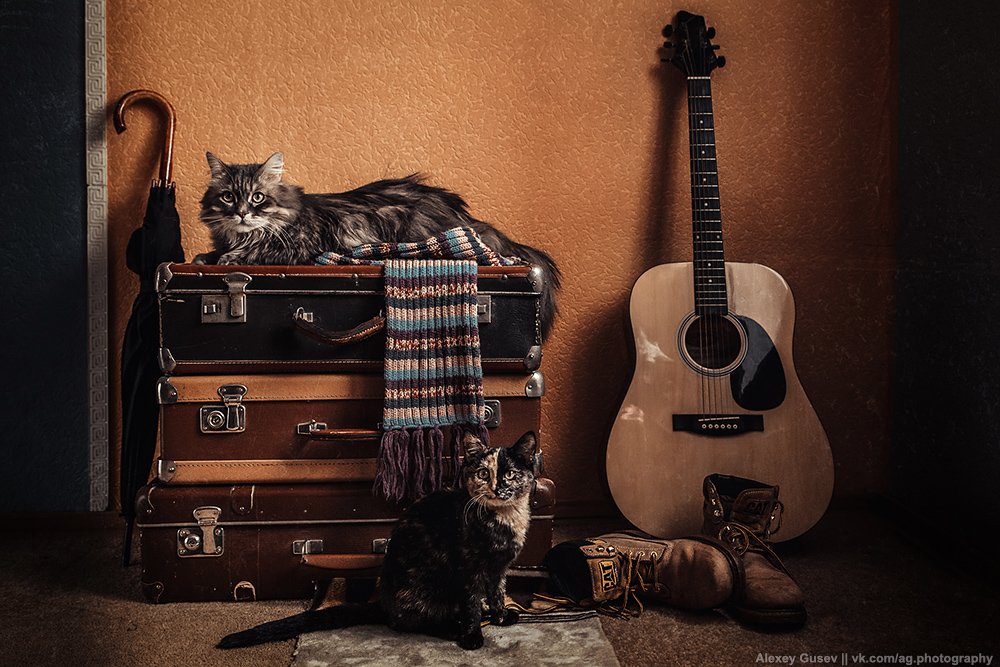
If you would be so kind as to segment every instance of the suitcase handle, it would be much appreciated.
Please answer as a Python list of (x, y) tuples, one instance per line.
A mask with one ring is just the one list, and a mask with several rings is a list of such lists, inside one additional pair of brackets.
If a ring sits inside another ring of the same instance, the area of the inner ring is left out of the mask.
[(329, 331), (313, 323), (313, 314), (299, 306), (292, 315), (295, 326), (306, 335), (322, 343), (333, 346), (341, 346), (364, 340), (383, 330), (385, 325), (385, 318), (381, 313), (351, 329), (339, 331)]
[(348, 578), (353, 577), (376, 576), (380, 574), (381, 566), (385, 556), (381, 554), (304, 554), (301, 561), (302, 565), (327, 571), (327, 576)]
[(325, 440), (349, 442), (373, 440), (380, 440), (382, 436), (382, 431), (377, 429), (328, 429), (326, 423), (311, 421), (296, 425), (296, 434), (305, 435), (314, 440)]

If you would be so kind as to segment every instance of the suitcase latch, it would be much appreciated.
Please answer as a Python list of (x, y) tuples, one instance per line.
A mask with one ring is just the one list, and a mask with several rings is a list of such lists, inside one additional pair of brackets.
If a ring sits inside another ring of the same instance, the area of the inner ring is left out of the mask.
[(296, 433), (299, 435), (310, 435), (318, 431), (327, 429), (328, 427), (327, 423), (322, 422), (318, 422), (315, 420), (310, 420), (312, 421), (297, 424), (296, 429)]
[(324, 545), (323, 540), (317, 539), (310, 540), (296, 540), (292, 542), (292, 555), (318, 554), (323, 553)]
[(477, 295), (477, 308), (478, 324), (488, 324), (492, 322), (492, 299), (490, 295)]
[(250, 275), (240, 272), (235, 272), (226, 275), (223, 279), (227, 286), (227, 294), (222, 295), (214, 294), (202, 296), (201, 305), (201, 320), (202, 324), (223, 323), (246, 323), (246, 285), (253, 279)]
[(237, 433), (245, 431), (245, 406), (241, 404), (243, 396), (247, 393), (247, 389), (244, 385), (232, 384), (219, 387), (218, 392), (222, 400), (222, 404), (205, 405), (200, 408), (200, 428), (202, 433), (210, 434), (217, 433)]
[(182, 528), (177, 531), (177, 555), (182, 558), (199, 557), (217, 557), (223, 554), (224, 527), (217, 525), (221, 512), (219, 507), (205, 506), (194, 509), (193, 515), (197, 523), (197, 527), (187, 528)]

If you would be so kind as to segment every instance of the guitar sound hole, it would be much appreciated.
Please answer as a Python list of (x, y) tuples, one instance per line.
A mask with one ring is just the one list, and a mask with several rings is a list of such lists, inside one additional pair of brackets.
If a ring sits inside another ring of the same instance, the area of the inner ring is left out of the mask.
[(740, 331), (738, 327), (733, 321), (722, 315), (705, 315), (696, 317), (692, 320), (684, 335), (684, 345), (689, 358), (697, 365), (710, 370), (720, 370), (729, 367), (739, 358), (742, 347)]

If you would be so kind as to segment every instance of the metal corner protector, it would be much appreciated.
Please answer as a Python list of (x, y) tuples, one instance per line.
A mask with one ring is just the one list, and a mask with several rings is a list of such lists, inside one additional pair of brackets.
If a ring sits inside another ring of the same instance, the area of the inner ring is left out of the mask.
[(177, 403), (178, 398), (178, 392), (171, 382), (171, 377), (161, 377), (157, 383), (157, 391), (158, 403), (161, 405)]
[(171, 269), (171, 262), (162, 262), (157, 268), (155, 280), (155, 286), (157, 293), (161, 293), (166, 290), (167, 287), (173, 276)]
[(161, 459), (157, 460), (157, 478), (164, 483), (169, 483), (175, 475), (176, 471), (176, 464), (172, 461)]
[(162, 372), (166, 373), (170, 373), (176, 368), (176, 362), (169, 348), (161, 347), (158, 354), (159, 365)]
[(533, 265), (528, 275), (528, 279), (533, 290), (537, 293), (541, 293), (545, 283), (544, 272), (541, 266)]
[(544, 382), (544, 377), (541, 371), (536, 371), (531, 374), (525, 385), (525, 396), (532, 398), (537, 398), (543, 396), (545, 391)]
[(542, 358), (542, 349), (541, 345), (533, 345), (529, 350), (524, 359), (524, 366), (527, 371), (536, 371), (540, 366)]

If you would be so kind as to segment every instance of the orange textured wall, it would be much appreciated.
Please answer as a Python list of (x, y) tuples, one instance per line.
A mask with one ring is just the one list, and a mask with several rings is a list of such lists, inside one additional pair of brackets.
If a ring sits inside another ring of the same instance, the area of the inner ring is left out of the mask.
[[(837, 492), (843, 497), (881, 488), (887, 447), (888, 368), (894, 263), (891, 159), (894, 94), (889, 3), (780, 0), (767, 3), (695, 0), (678, 7), (650, 0), (620, 2), (319, 2), (108, 0), (108, 100), (138, 86), (156, 89), (172, 101), (179, 113), (174, 166), (187, 255), (207, 250), (209, 239), (197, 219), (197, 203), (207, 178), (206, 149), (229, 161), (261, 160), (277, 149), (285, 152), (288, 178), (313, 191), (341, 191), (381, 177), (418, 171), (465, 196), (477, 216), (493, 222), (519, 240), (549, 249), (563, 269), (562, 316), (545, 351), (544, 439), (549, 473), (557, 481), (562, 509), (588, 513), (611, 508), (603, 476), (604, 449), (610, 425), (631, 374), (624, 312), (631, 285), (646, 267), (690, 258), (690, 213), (684, 85), (680, 73), (658, 62), (659, 29), (681, 8), (706, 15), (729, 62), (713, 79), (728, 260), (764, 262), (783, 274), (794, 290), (798, 308), (796, 363), (804, 385), (827, 429), (837, 463)], [(124, 266), (124, 246), (141, 213), (156, 161), (156, 116), (137, 106), (126, 135), (109, 134), (112, 340), (118, 346), (136, 285)]]

